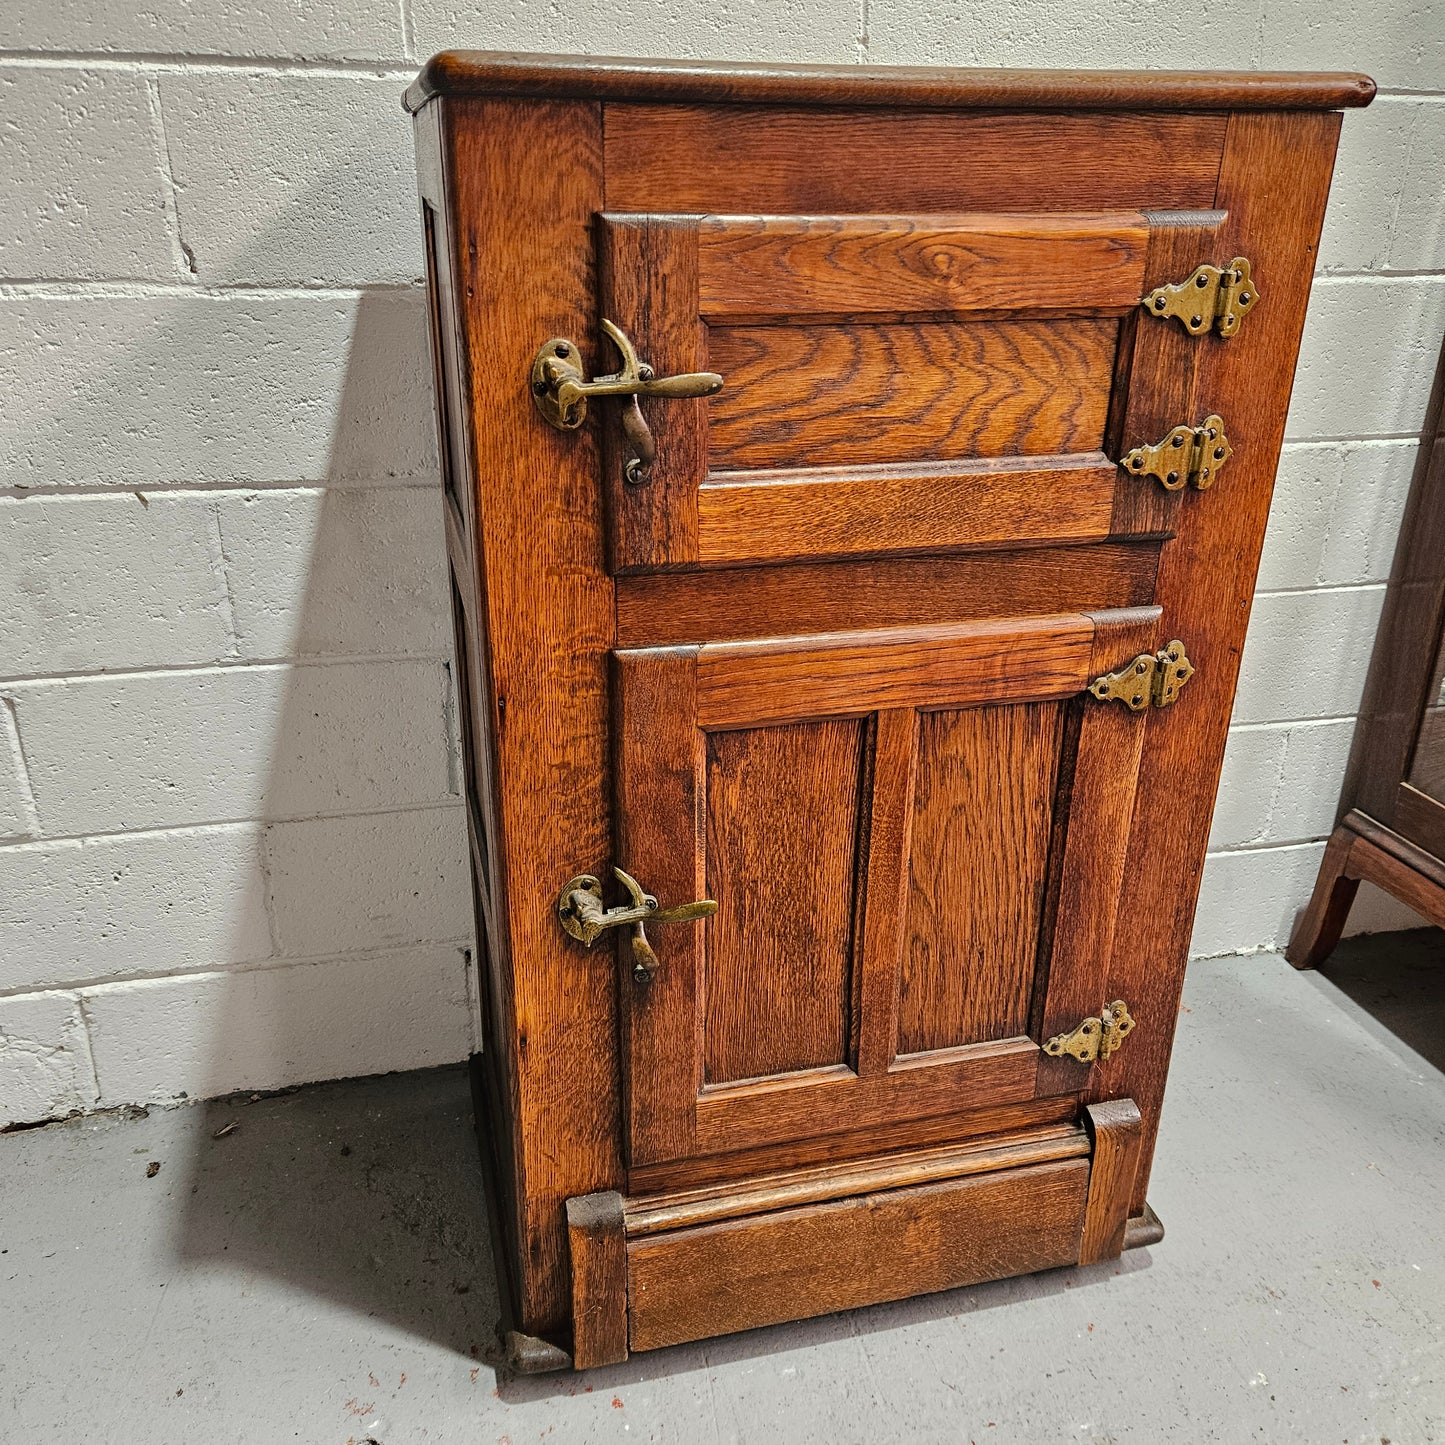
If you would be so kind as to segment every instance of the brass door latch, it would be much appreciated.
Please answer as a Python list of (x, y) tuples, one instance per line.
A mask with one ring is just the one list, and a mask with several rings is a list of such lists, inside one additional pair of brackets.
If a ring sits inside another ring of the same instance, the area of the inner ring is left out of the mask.
[(638, 880), (616, 866), (612, 871), (631, 897), (631, 906), (604, 907), (601, 884), (594, 875), (579, 875), (566, 882), (557, 899), (556, 909), (559, 922), (566, 933), (589, 948), (606, 929), (629, 925), (632, 931), (633, 977), (638, 984), (648, 984), (659, 966), (657, 957), (646, 937), (644, 925), (694, 921), (715, 913), (718, 905), (715, 901), (704, 899), (660, 910), (657, 898), (645, 892)]
[(1194, 336), (1213, 330), (1226, 339), (1237, 332), (1243, 317), (1259, 300), (1259, 289), (1252, 283), (1249, 260), (1236, 256), (1223, 268), (1205, 264), (1199, 266), (1185, 282), (1157, 287), (1140, 300), (1150, 314), (1161, 319), (1175, 318)]
[(1125, 667), (1097, 678), (1089, 684), (1087, 691), (1098, 699), (1121, 701), (1132, 711), (1142, 711), (1151, 705), (1162, 708), (1171, 704), (1196, 670), (1188, 659), (1181, 641), (1175, 639), (1157, 653), (1141, 654)]
[(1157, 444), (1135, 447), (1120, 459), (1119, 465), (1132, 475), (1156, 477), (1167, 491), (1179, 490), (1187, 483), (1202, 491), (1209, 488), (1232, 453), (1232, 448), (1225, 433), (1222, 417), (1212, 414), (1197, 426), (1180, 425), (1174, 428)]
[(1072, 1031), (1050, 1038), (1044, 1045), (1044, 1052), (1053, 1057), (1068, 1056), (1085, 1063), (1108, 1059), (1120, 1046), (1124, 1037), (1134, 1030), (1135, 1022), (1123, 1000), (1115, 1000), (1103, 1009), (1100, 1016), (1086, 1018)]
[(586, 419), (588, 398), (627, 397), (621, 420), (624, 433), (634, 456), (625, 463), (624, 478), (631, 484), (645, 483), (656, 454), (656, 444), (639, 406), (638, 397), (693, 398), (713, 395), (723, 387), (723, 376), (709, 372), (685, 374), (656, 378), (651, 367), (639, 360), (630, 339), (608, 319), (602, 319), (601, 326), (621, 354), (623, 363), (620, 371), (586, 380), (577, 343), (565, 338), (552, 338), (539, 349), (531, 367), (531, 390), (536, 407), (548, 424), (560, 430), (577, 430)]

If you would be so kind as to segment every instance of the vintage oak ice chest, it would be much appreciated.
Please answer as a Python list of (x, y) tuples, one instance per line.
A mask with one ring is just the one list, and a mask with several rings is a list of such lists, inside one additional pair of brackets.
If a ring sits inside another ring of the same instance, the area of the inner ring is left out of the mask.
[(518, 1367), (590, 1366), (681, 1341), (1118, 1253), (1161, 1236), (1146, 1189), (1205, 842), (1343, 106), (1367, 104), (1374, 86), (1357, 75), (1079, 73), (691, 65), (452, 52), (432, 60), (413, 87), (475, 893), (484, 1044), (473, 1065), (507, 1327)]

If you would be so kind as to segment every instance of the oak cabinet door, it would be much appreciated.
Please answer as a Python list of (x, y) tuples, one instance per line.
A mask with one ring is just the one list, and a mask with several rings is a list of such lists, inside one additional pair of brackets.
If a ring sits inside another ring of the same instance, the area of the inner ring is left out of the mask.
[(1186, 422), (1199, 346), (1181, 327), (1142, 317), (1139, 300), (1150, 287), (1185, 275), (1216, 247), (1220, 213), (1112, 211), (928, 216), (675, 216), (606, 214), (600, 218), (601, 314), (622, 328), (657, 375), (711, 370), (724, 376), (724, 390), (708, 400), (645, 399), (641, 405), (659, 452), (644, 486), (626, 483), (627, 443), (613, 415), (604, 447), (613, 570), (631, 572), (1065, 542), (1168, 532), (1178, 499), (1150, 479), (1122, 475), (1117, 458)]
[(653, 930), (659, 968), (646, 984), (621, 967), (626, 1135), (632, 1164), (660, 1162), (1080, 1091), (1088, 1086), (1091, 1065), (1044, 1055), (1042, 1043), (1101, 1011), (1144, 730), (1144, 717), (1085, 695), (1088, 680), (1156, 646), (1156, 607), (614, 652), (617, 859), (667, 905), (704, 896), (719, 903), (711, 919)]

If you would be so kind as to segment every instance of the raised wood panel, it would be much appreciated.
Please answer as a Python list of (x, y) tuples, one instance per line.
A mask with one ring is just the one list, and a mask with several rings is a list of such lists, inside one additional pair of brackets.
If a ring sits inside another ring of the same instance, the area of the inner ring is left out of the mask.
[(1102, 540), (1107, 535), (1118, 469), (1099, 452), (1074, 456), (849, 469), (835, 473), (779, 472), (755, 475), (722, 474), (697, 492), (698, 560), (707, 566), (802, 557), (935, 550), (1039, 542)]
[(703, 317), (807, 315), (1022, 310), (1122, 311), (1138, 304), (1148, 233), (1147, 223), (1139, 213), (974, 214), (909, 217), (709, 217), (700, 226), (698, 266), (699, 300)]
[(1110, 115), (843, 109), (815, 111), (783, 105), (733, 106), (690, 104), (607, 103), (603, 108), (610, 210), (761, 214), (897, 213), (1157, 207), (1199, 208), (1213, 204), (1227, 117), (1221, 114)]
[(1120, 608), (1144, 604), (1151, 598), (1160, 544), (1150, 541), (1002, 550), (971, 555), (796, 563), (765, 568), (622, 577), (617, 580), (616, 638), (620, 647), (639, 647), (977, 619), (983, 617), (1078, 612), (1094, 607)]
[(1062, 727), (1062, 703), (1030, 703), (924, 714), (921, 724), (898, 1023), (898, 1052), (907, 1054), (1026, 1034), (1029, 1023)]
[(707, 367), (726, 377), (725, 389), (708, 403), (709, 471), (768, 468), (817, 468), (889, 461), (1097, 452), (1103, 444), (1118, 326), (1114, 318), (1079, 317), (1066, 319), (771, 326), (710, 326), (706, 333)]
[(707, 926), (707, 958), (702, 989), (704, 1084), (713, 1084), (844, 1062), (848, 1054), (854, 926), (854, 883), (867, 723), (855, 719), (721, 733), (707, 741), (707, 895), (718, 902), (718, 912)]
[(698, 652), (697, 717), (704, 727), (754, 726), (838, 715), (859, 715), (895, 706), (928, 707), (1020, 697), (1040, 699), (1077, 693), (1085, 685), (1095, 623), (1085, 616), (1052, 616), (825, 635), (707, 645)]
[(1074, 1262), (1078, 1255), (1089, 1174), (1088, 1161), (1071, 1159), (987, 1175), (882, 1192), (857, 1199), (822, 1203), (627, 1241), (630, 1348), (641, 1350)]
[(861, 1077), (842, 1066), (709, 1091), (698, 1100), (696, 1110), (696, 1143), (699, 1151), (741, 1149), (791, 1139), (805, 1139), (828, 1133), (1014, 1103), (1035, 1093), (1040, 1051), (1030, 1039), (976, 1045), (966, 1049), (900, 1060), (886, 1074)]
[(825, 1200), (964, 1177), (1030, 1164), (1090, 1156), (1092, 1146), (1082, 1124), (1072, 1123), (1033, 1129), (1003, 1140), (970, 1140), (914, 1150), (901, 1150), (883, 1159), (846, 1160), (765, 1175), (740, 1187), (736, 1184), (686, 1189), (658, 1195), (628, 1198), (623, 1203), (626, 1235), (631, 1238)]
[(776, 472), (732, 480), (739, 474), (722, 474), (700, 489), (697, 496), (698, 560), (712, 566), (817, 556), (936, 550), (1040, 542), (1101, 540), (1107, 535), (1118, 469), (1099, 452), (1075, 456), (848, 469), (834, 473)]

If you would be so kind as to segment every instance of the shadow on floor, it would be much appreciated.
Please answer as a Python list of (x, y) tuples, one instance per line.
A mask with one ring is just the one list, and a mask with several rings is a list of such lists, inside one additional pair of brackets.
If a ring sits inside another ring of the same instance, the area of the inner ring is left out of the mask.
[(1317, 971), (1394, 1035), (1436, 1067), (1445, 1070), (1445, 929), (1425, 928), (1410, 931), (1358, 936), (1344, 940)]
[(309, 1086), (302, 1091), (260, 1098), (242, 1094), (202, 1105), (181, 1244), (184, 1259), (283, 1279), (293, 1287), (479, 1359), (490, 1353), (499, 1311), (466, 1072), (459, 1067)]

